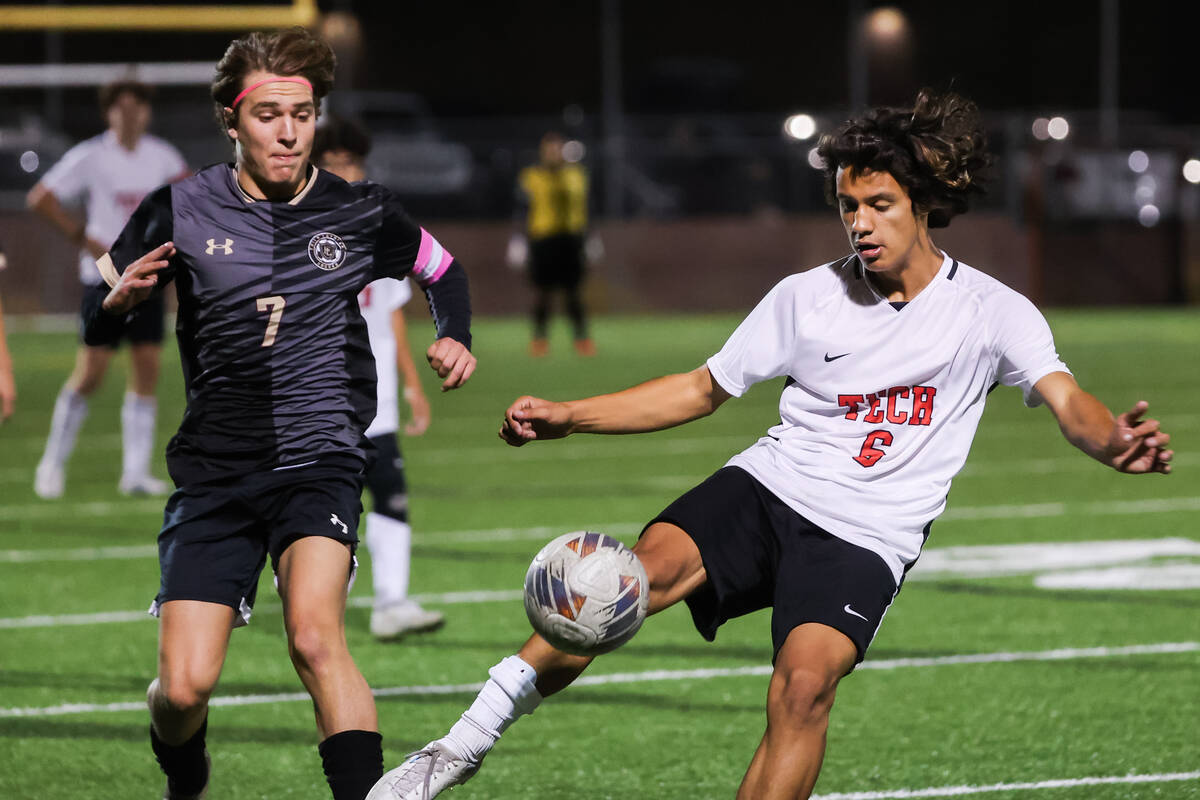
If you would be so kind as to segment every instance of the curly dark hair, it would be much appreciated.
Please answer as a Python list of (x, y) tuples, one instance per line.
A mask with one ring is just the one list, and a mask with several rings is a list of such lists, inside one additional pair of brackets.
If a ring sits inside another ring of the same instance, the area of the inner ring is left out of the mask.
[(344, 150), (360, 159), (364, 159), (369, 155), (371, 148), (371, 138), (364, 128), (355, 120), (331, 114), (325, 117), (317, 128), (312, 153), (312, 161), (318, 161), (326, 152)]
[(890, 173), (907, 191), (917, 213), (927, 213), (929, 228), (947, 227), (952, 218), (967, 211), (971, 194), (984, 192), (987, 169), (992, 162), (977, 108), (973, 102), (954, 93), (937, 94), (927, 88), (919, 92), (911, 109), (875, 108), (859, 118), (846, 121), (835, 133), (822, 135), (817, 150), (824, 163), (825, 194), (828, 202), (836, 205), (836, 177), (839, 167), (855, 171), (882, 171)]
[(216, 66), (216, 72), (210, 87), (218, 123), (224, 131), (229, 125), (224, 109), (230, 107), (240, 91), (246, 75), (256, 70), (284, 76), (302, 76), (312, 84), (315, 104), (319, 107), (321, 100), (333, 87), (336, 59), (330, 45), (306, 29), (298, 26), (281, 30), (268, 32), (252, 32), (232, 41)]

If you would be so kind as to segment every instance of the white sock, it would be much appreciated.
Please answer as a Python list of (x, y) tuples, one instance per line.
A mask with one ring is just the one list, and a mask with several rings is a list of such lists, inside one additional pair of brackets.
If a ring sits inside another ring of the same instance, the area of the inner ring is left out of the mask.
[(440, 741), (465, 758), (478, 763), (490, 750), (503, 732), (519, 717), (533, 712), (543, 699), (535, 687), (536, 671), (516, 654), (503, 660), (489, 670), (490, 677), (471, 706)]
[(74, 448), (79, 430), (88, 413), (88, 399), (84, 396), (64, 385), (57, 397), (53, 413), (50, 432), (40, 466), (45, 465), (60, 469), (64, 467)]
[(141, 396), (133, 392), (126, 391), (121, 412), (123, 450), (123, 475), (132, 478), (149, 477), (157, 408), (156, 398), (152, 396)]
[(411, 546), (411, 528), (407, 523), (371, 511), (366, 518), (366, 532), (367, 546), (371, 557), (375, 607), (380, 608), (404, 602), (408, 594)]

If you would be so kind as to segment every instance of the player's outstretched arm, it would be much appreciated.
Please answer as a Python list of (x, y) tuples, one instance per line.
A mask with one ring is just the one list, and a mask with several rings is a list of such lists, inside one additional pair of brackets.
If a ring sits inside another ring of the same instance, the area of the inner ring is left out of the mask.
[(1078, 386), (1073, 377), (1065, 373), (1057, 372), (1041, 378), (1034, 388), (1054, 414), (1065, 437), (1077, 447), (1100, 462), (1121, 472), (1134, 473), (1170, 473), (1173, 451), (1167, 449), (1171, 436), (1161, 430), (1158, 420), (1142, 418), (1150, 405), (1145, 401), (1138, 401), (1129, 411), (1115, 416), (1096, 398)]
[(520, 446), (532, 440), (561, 438), (579, 432), (613, 434), (648, 432), (676, 426), (710, 414), (731, 396), (713, 378), (706, 365), (692, 371), (660, 377), (620, 392), (575, 401), (555, 402), (528, 396), (518, 398), (507, 410), (499, 434), (509, 445)]
[(398, 307), (392, 311), (391, 325), (396, 347), (396, 358), (397, 370), (403, 382), (403, 397), (409, 406), (410, 418), (403, 432), (409, 436), (421, 435), (428, 429), (431, 418), (430, 406), (422, 388), (416, 366), (413, 360), (409, 347), (406, 322), (402, 309)]
[(7, 343), (3, 317), (3, 310), (0, 306), (0, 422), (7, 420), (14, 412), (17, 395), (12, 362)]

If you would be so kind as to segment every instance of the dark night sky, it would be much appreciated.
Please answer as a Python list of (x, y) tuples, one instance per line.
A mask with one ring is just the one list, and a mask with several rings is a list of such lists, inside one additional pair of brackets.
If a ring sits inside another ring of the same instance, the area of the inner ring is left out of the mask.
[[(370, 87), (412, 90), (425, 95), (437, 113), (448, 115), (554, 113), (570, 102), (598, 111), (601, 97), (599, 1), (525, 0), (510, 2), (353, 2), (326, 0), (323, 9), (352, 7), (361, 18), (369, 40), (363, 77)], [(848, 94), (845, 2), (769, 2), (765, 0), (719, 3), (678, 0), (625, 0), (622, 11), (624, 100), (631, 111), (670, 111), (687, 105), (698, 110), (768, 111), (845, 106)], [(1099, 96), (1099, 0), (1011, 0), (1007, 2), (967, 2), (895, 2), (911, 19), (915, 42), (911, 73), (899, 81), (905, 88), (954, 86), (989, 111), (1021, 109), (1052, 111), (1096, 107)], [(1176, 84), (1194, 79), (1189, 38), (1198, 28), (1197, 3), (1165, 0), (1121, 0), (1121, 108), (1148, 111), (1167, 122), (1200, 123), (1193, 90), (1179, 91)], [(231, 34), (65, 34), (64, 49), (67, 61), (216, 60)], [(38, 61), (46, 56), (41, 34), (0, 34), (0, 60), (11, 63)]]

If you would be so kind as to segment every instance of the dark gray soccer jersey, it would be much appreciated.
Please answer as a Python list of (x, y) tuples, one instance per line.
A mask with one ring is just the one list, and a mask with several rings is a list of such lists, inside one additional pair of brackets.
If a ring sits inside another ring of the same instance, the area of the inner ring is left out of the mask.
[(231, 166), (221, 163), (153, 193), (143, 201), (111, 250), (110, 283), (131, 263), (164, 242), (173, 241), (177, 252), (159, 279), (175, 280), (179, 301), (177, 333), (187, 392), (187, 408), (179, 430), (166, 449), (171, 477), (181, 485), (321, 461), (365, 462), (363, 432), (375, 414), (375, 366), (356, 296), (374, 278), (412, 275), (427, 292), (439, 334), (470, 344), (465, 274), (435, 239), (409, 219), (390, 190), (369, 182), (350, 184), (326, 172), (314, 169), (305, 190), (288, 202), (253, 201), (241, 191)]

